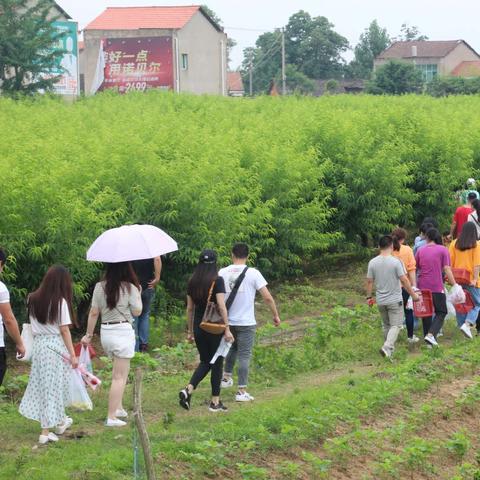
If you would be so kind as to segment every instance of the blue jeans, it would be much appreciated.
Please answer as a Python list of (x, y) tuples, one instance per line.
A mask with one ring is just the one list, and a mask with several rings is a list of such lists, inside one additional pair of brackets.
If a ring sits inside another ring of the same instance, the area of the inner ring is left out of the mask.
[(230, 329), (235, 340), (226, 358), (225, 363), (224, 373), (231, 376), (233, 373), (234, 366), (238, 356), (238, 388), (246, 388), (248, 381), (249, 366), (255, 341), (256, 325), (250, 326), (231, 326)]
[(134, 324), (135, 328), (136, 340), (135, 351), (140, 351), (140, 345), (148, 345), (149, 333), (149, 321), (151, 305), (155, 293), (153, 289), (148, 288), (143, 290), (141, 296), (143, 307), (142, 312), (137, 318), (136, 316)]
[(480, 288), (469, 286), (465, 286), (464, 288), (469, 291), (475, 306), (471, 311), (466, 314), (462, 314), (458, 313), (456, 314), (458, 327), (460, 327), (467, 321), (474, 326), (477, 322), (477, 318), (480, 312)]

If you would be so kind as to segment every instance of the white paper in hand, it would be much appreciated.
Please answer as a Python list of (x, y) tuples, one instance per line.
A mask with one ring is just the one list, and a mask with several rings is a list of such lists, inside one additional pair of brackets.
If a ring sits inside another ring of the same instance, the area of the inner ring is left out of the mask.
[(214, 364), (218, 358), (219, 357), (226, 357), (232, 345), (232, 343), (227, 342), (223, 336), (222, 339), (218, 348), (215, 354), (210, 362), (210, 364)]

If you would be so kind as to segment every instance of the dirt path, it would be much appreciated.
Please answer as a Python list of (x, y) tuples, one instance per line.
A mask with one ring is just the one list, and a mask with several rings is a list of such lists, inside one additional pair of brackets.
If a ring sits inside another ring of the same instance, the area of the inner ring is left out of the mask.
[[(467, 437), (470, 444), (468, 455), (465, 455), (465, 460), (470, 460), (472, 465), (478, 464), (480, 460), (475, 452), (480, 446), (480, 418), (476, 413), (475, 405), (462, 401), (466, 391), (478, 382), (480, 371), (436, 385), (427, 391), (413, 396), (407, 400), (398, 399), (397, 403), (374, 418), (370, 417), (363, 419), (360, 426), (354, 430), (349, 426), (339, 424), (334, 435), (330, 436), (316, 448), (300, 446), (280, 453), (269, 454), (267, 458), (259, 458), (256, 463), (259, 467), (269, 468), (286, 462), (292, 462), (300, 466), (300, 471), (295, 478), (305, 480), (315, 479), (350, 480), (409, 479), (413, 480), (442, 479), (453, 479), (463, 459), (440, 445), (446, 445), (455, 433), (459, 432)], [(311, 460), (306, 462), (306, 457), (329, 466), (327, 471), (322, 474), (312, 468)], [(271, 479), (286, 479), (285, 474), (272, 469)], [(384, 458), (398, 458), (398, 462), (392, 465)], [(425, 445), (437, 445), (430, 453)], [(474, 477), (455, 477), (460, 479)]]

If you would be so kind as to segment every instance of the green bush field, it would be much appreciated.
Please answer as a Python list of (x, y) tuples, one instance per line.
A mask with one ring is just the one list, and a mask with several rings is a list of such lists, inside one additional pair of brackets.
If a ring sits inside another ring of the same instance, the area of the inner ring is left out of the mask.
[(70, 104), (47, 98), (17, 102), (0, 98), (0, 166), (2, 174), (0, 232), (0, 243), (11, 257), (5, 276), (16, 301), (23, 301), (25, 293), (35, 287), (49, 264), (60, 262), (69, 267), (74, 275), (77, 300), (85, 299), (98, 276), (98, 266), (84, 261), (86, 250), (97, 235), (107, 228), (140, 221), (160, 226), (178, 241), (180, 250), (165, 261), (167, 288), (182, 291), (199, 251), (206, 246), (216, 248), (225, 263), (233, 241), (246, 241), (252, 246), (255, 263), (273, 279), (295, 274), (325, 251), (340, 251), (348, 244), (364, 243), (397, 224), (414, 227), (425, 215), (436, 215), (445, 226), (455, 204), (453, 192), (461, 188), (468, 177), (474, 176), (480, 159), (480, 131), (476, 97), (454, 97), (438, 99), (415, 96), (394, 97), (332, 96), (319, 99), (294, 97), (286, 98), (232, 99), (151, 92), (124, 96), (104, 94)]

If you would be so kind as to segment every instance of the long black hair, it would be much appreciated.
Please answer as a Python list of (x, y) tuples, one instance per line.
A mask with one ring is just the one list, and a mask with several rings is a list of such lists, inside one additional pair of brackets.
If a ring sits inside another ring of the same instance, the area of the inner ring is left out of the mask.
[(477, 244), (477, 231), (476, 227), (474, 223), (469, 221), (464, 224), (455, 245), (455, 248), (461, 251), (470, 250), (468, 249), (476, 248)]
[(477, 199), (472, 202), (472, 207), (475, 211), (477, 214), (477, 218), (480, 223), (480, 200), (478, 199)]
[(33, 292), (28, 296), (27, 305), (28, 314), (33, 316), (41, 324), (57, 324), (61, 311), (62, 303), (65, 299), (73, 323), (75, 324), (72, 305), (73, 297), (73, 284), (71, 276), (68, 270), (63, 265), (53, 265), (46, 273), (38, 289)]
[(127, 288), (128, 293), (130, 294), (131, 284), (135, 285), (140, 290), (138, 279), (130, 262), (120, 262), (118, 263), (110, 263), (106, 265), (106, 269), (104, 279), (106, 283), (105, 284), (106, 302), (109, 309), (113, 310), (116, 306), (119, 300), (120, 294), (122, 288)]
[(196, 305), (206, 302), (208, 298), (208, 294), (212, 284), (218, 277), (217, 255), (215, 251), (211, 250), (204, 250), (201, 254), (197, 265), (188, 283), (188, 294)]

